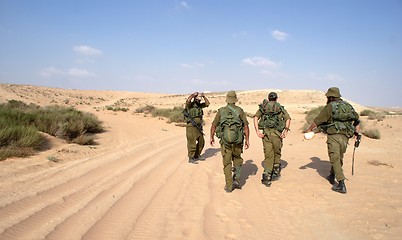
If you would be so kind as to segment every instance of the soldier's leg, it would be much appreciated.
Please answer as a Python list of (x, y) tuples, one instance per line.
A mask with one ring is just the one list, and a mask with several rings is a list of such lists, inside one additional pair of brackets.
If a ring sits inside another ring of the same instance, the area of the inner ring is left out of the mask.
[(264, 152), (264, 156), (265, 158), (263, 162), (264, 168), (264, 173), (268, 173), (269, 174), (271, 173), (274, 161), (274, 151), (273, 144), (271, 140), (271, 136), (268, 137), (266, 134), (263, 139), (262, 138)]
[(195, 156), (197, 158), (199, 158), (205, 145), (205, 141), (204, 137), (202, 133), (198, 131), (197, 136), (197, 142)]
[(223, 162), (223, 169), (225, 177), (225, 181), (226, 185), (225, 184), (225, 189), (227, 192), (231, 192), (233, 189), (232, 169), (232, 149), (224, 145), (221, 145), (221, 151)]
[(186, 129), (187, 147), (188, 153), (188, 157), (190, 158), (194, 158), (196, 149), (196, 136), (194, 130), (196, 128), (187, 126)]
[(343, 167), (343, 163), (344, 153), (346, 152), (349, 138), (344, 135), (341, 135), (340, 138), (340, 148), (341, 146), (340, 155), (340, 162), (342, 167)]
[(273, 172), (274, 178), (279, 178), (280, 176), (280, 167), (281, 151), (283, 144), (283, 142), (281, 138), (277, 136), (270, 136), (270, 137), (272, 140), (273, 149), (274, 153), (274, 165)]
[(241, 175), (241, 169), (243, 162), (243, 160), (241, 156), (242, 150), (243, 145), (239, 145), (233, 148), (233, 159), (234, 171), (233, 180), (233, 184), (235, 188), (241, 189), (240, 183)]
[(332, 135), (328, 135), (327, 139), (327, 143), (328, 153), (333, 170), (334, 170), (335, 176), (338, 182), (343, 180), (346, 179), (343, 172), (341, 161), (341, 151), (342, 151), (340, 134), (336, 134)]

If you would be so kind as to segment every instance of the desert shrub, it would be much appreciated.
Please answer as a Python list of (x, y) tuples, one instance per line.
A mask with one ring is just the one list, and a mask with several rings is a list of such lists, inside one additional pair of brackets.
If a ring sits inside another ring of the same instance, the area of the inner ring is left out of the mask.
[(381, 135), (379, 130), (377, 129), (366, 129), (368, 130), (363, 130), (362, 133), (364, 136), (374, 139), (380, 139)]
[(39, 132), (35, 128), (31, 126), (25, 126), (19, 125), (15, 122), (5, 121), (3, 113), (0, 116), (0, 160), (3, 160), (9, 157), (23, 157), (31, 155), (35, 149), (38, 149), (41, 144), (43, 139)]
[(380, 121), (384, 120), (387, 114), (387, 112), (376, 112), (368, 109), (364, 109), (366, 110), (361, 111), (360, 116), (367, 116), (369, 120), (375, 120)]
[(135, 113), (150, 113), (156, 109), (154, 106), (150, 105), (148, 105), (140, 107), (135, 110)]
[(378, 113), (373, 113), (368, 116), (369, 121), (370, 120), (374, 120), (381, 121), (385, 119), (386, 115), (384, 112), (376, 112)]
[(169, 123), (175, 122), (179, 123), (184, 122), (184, 118), (183, 113), (182, 113), (184, 109), (181, 107), (175, 107), (172, 109), (161, 109), (155, 108), (151, 113), (153, 117), (160, 117), (167, 118)]
[(313, 121), (318, 115), (324, 107), (325, 106), (320, 106), (305, 112), (306, 116), (305, 117), (306, 122), (304, 124), (302, 128), (302, 132), (305, 133)]
[(54, 136), (70, 141), (85, 133), (99, 133), (103, 131), (103, 127), (101, 126), (101, 122), (93, 115), (89, 113), (84, 113), (77, 110), (71, 107), (68, 108), (56, 106), (52, 106), (40, 110), (36, 113), (35, 120), (35, 125), (39, 130), (47, 133)]
[(94, 138), (94, 136), (92, 135), (86, 134), (82, 134), (80, 135), (71, 141), (71, 142), (81, 145), (93, 145), (95, 143)]
[[(2, 158), (13, 156), (26, 156), (32, 154), (33, 150), (38, 148), (42, 142), (42, 138), (39, 131), (64, 139), (70, 142), (85, 134), (90, 134), (102, 132), (103, 128), (100, 121), (93, 115), (89, 113), (84, 113), (70, 107), (64, 107), (54, 106), (42, 108), (32, 104), (28, 105), (19, 101), (12, 100), (4, 104), (0, 104), (0, 149)], [(76, 141), (78, 144), (83, 143), (87, 144), (92, 143), (86, 135), (82, 140)]]
[(360, 116), (368, 116), (375, 113), (374, 111), (367, 109), (364, 110), (360, 112)]

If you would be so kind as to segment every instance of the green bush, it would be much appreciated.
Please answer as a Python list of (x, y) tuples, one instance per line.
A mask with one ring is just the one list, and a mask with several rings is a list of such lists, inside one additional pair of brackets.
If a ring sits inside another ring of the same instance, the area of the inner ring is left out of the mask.
[(156, 109), (155, 107), (150, 105), (145, 105), (147, 106), (140, 107), (135, 110), (135, 113), (150, 113)]
[(184, 122), (184, 118), (183, 113), (182, 113), (184, 109), (181, 107), (175, 107), (172, 109), (162, 109), (154, 108), (151, 113), (153, 117), (160, 117), (167, 118), (169, 123), (176, 122), (176, 123), (180, 123)]
[(361, 133), (365, 136), (369, 138), (376, 139), (380, 139), (381, 135), (379, 130), (377, 129), (367, 129), (369, 130), (365, 130)]
[(369, 120), (375, 120), (380, 121), (384, 120), (387, 114), (387, 112), (376, 112), (368, 109), (364, 109), (366, 110), (361, 111), (360, 116), (367, 116)]
[(55, 106), (42, 108), (33, 104), (28, 105), (20, 101), (11, 100), (4, 104), (0, 104), (0, 160), (12, 156), (26, 156), (32, 154), (36, 148), (37, 150), (42, 142), (42, 138), (39, 131), (67, 140), (69, 142), (75, 142), (79, 144), (92, 144), (94, 139), (88, 135), (91, 134), (102, 132), (103, 128), (100, 121), (93, 115), (89, 113), (83, 113), (71, 107), (63, 107)]
[(306, 116), (305, 117), (306, 122), (304, 124), (302, 128), (302, 132), (305, 133), (313, 121), (318, 115), (324, 107), (325, 106), (320, 106), (305, 112)]
[(381, 121), (385, 119), (386, 115), (384, 112), (378, 112), (376, 113), (370, 114), (368, 117), (369, 120), (374, 120)]
[(374, 111), (367, 109), (364, 110), (360, 112), (360, 116), (368, 116), (375, 113)]

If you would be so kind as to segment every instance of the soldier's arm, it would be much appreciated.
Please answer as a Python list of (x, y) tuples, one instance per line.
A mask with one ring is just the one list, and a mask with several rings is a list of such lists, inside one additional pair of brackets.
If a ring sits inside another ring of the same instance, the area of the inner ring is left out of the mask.
[(214, 135), (216, 130), (216, 126), (212, 125), (211, 124), (210, 133), (210, 142), (211, 146), (213, 146), (215, 142), (214, 139)]
[(248, 124), (244, 126), (245, 140), (245, 149), (248, 149), (250, 145), (249, 140), (249, 133), (250, 133)]
[(288, 118), (285, 123), (285, 127), (283, 131), (282, 132), (280, 137), (283, 139), (284, 137), (285, 139), (287, 135), (290, 130), (290, 126), (291, 120), (292, 119)]
[(196, 97), (198, 94), (198, 92), (195, 92), (189, 96), (186, 101), (186, 105), (190, 103), (192, 99)]
[(201, 93), (201, 96), (204, 100), (206, 108), (207, 107), (211, 104), (210, 103), (206, 96), (203, 94), (205, 93)]

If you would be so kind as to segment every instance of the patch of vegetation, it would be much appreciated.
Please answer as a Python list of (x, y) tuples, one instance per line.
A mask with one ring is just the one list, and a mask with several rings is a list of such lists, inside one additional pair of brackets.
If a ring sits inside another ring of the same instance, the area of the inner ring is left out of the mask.
[(147, 106), (140, 107), (135, 110), (135, 113), (140, 113), (149, 114), (153, 117), (165, 118), (168, 119), (168, 123), (183, 123), (185, 122), (183, 112), (184, 108), (182, 107), (175, 107), (171, 109), (169, 109), (157, 108), (151, 105), (145, 105)]
[(364, 109), (366, 110), (361, 111), (360, 116), (367, 116), (369, 120), (375, 120), (380, 121), (384, 120), (387, 114), (387, 112), (376, 112), (368, 109)]
[(305, 112), (306, 116), (305, 118), (306, 122), (304, 124), (302, 128), (302, 132), (305, 133), (313, 121), (318, 115), (324, 107), (325, 106), (320, 106)]
[(381, 135), (379, 130), (377, 129), (369, 129), (367, 130), (363, 130), (362, 133), (364, 136), (374, 139), (380, 139)]
[(119, 107), (107, 106), (106, 109), (112, 111), (116, 112), (119, 111), (127, 112), (129, 109), (124, 107)]
[(146, 114), (150, 113), (156, 109), (154, 106), (150, 105), (148, 105), (140, 107), (135, 110), (135, 113), (146, 113)]
[(28, 105), (20, 101), (11, 100), (4, 104), (0, 104), (0, 159), (15, 156), (19, 157), (28, 156), (32, 154), (34, 150), (38, 149), (43, 140), (39, 132), (44, 132), (56, 137), (66, 140), (68, 142), (74, 142), (78, 144), (93, 144), (93, 137), (91, 134), (103, 132), (103, 128), (100, 121), (93, 115), (89, 113), (83, 113), (71, 107), (66, 107), (52, 106), (43, 108), (33, 104)]

